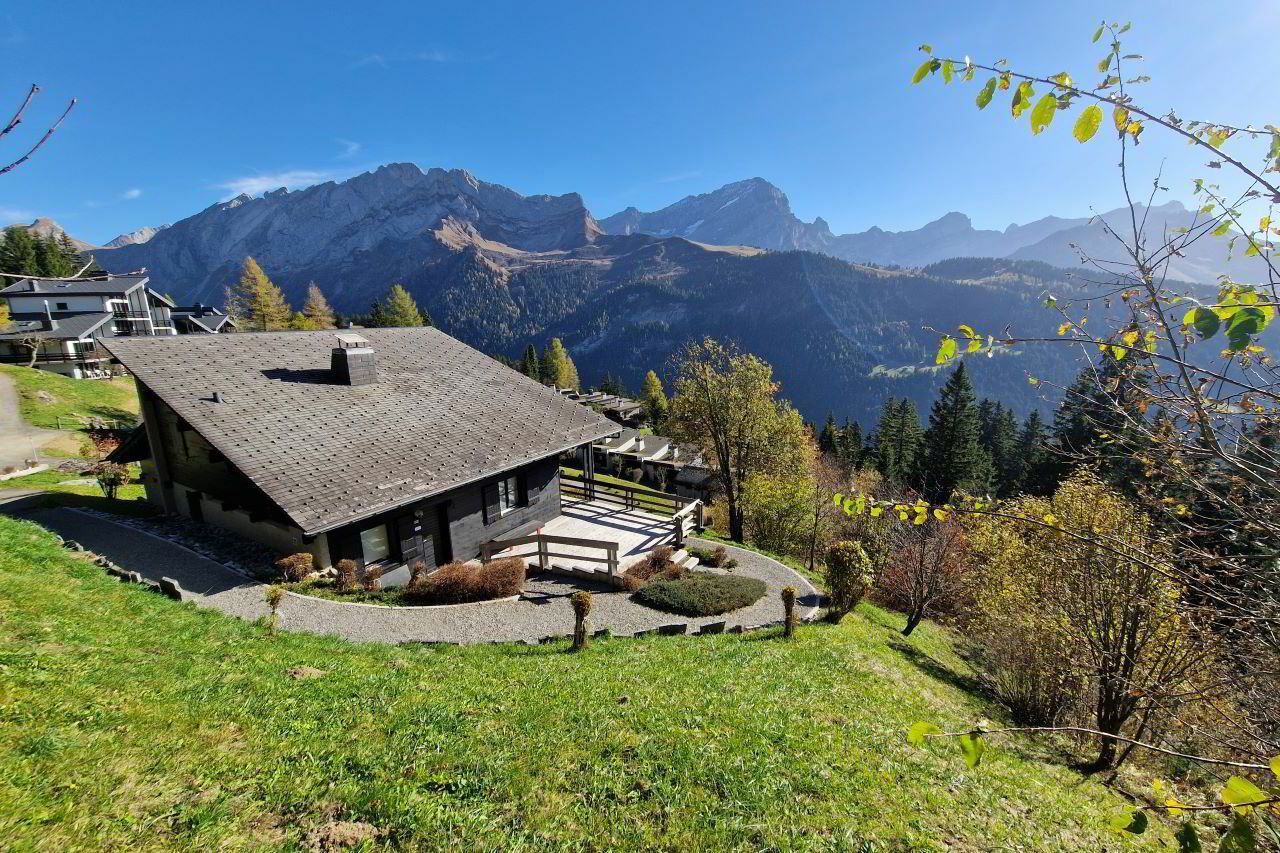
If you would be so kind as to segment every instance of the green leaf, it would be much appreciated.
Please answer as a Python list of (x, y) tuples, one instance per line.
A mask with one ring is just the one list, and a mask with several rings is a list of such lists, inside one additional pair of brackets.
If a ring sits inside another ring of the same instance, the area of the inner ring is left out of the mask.
[(1082, 111), (1073, 128), (1073, 134), (1078, 142), (1085, 143), (1095, 135), (1101, 124), (1102, 118), (1102, 109), (1096, 104), (1087, 107)]
[(917, 84), (923, 80), (932, 70), (932, 66), (935, 60), (930, 59), (923, 62), (915, 72), (912, 79), (912, 85)]
[(1034, 95), (1034, 89), (1029, 82), (1023, 81), (1016, 89), (1012, 98), (1011, 107), (1011, 112), (1014, 119), (1020, 118), (1021, 114), (1031, 106), (1031, 99)]
[[(1231, 776), (1220, 794), (1224, 803), (1233, 806), (1239, 806), (1243, 804), (1254, 803), (1268, 799), (1268, 795), (1249, 780), (1239, 776)], [(1246, 814), (1254, 810), (1251, 805), (1236, 809), (1237, 814)]]
[(1113, 121), (1117, 130), (1121, 132), (1125, 132), (1129, 125), (1129, 111), (1125, 108), (1117, 105), (1113, 110)]
[(976, 98), (976, 103), (979, 109), (984, 109), (990, 102), (996, 89), (997, 81), (994, 77), (987, 82), (979, 92)]
[(1228, 325), (1228, 335), (1236, 334), (1250, 336), (1260, 334), (1265, 328), (1267, 324), (1267, 317), (1262, 309), (1255, 307), (1242, 307), (1232, 315)]
[(1231, 226), (1230, 221), (1225, 221), (1212, 232), (1212, 236), (1218, 237), (1223, 236), (1229, 233)]
[(1218, 331), (1220, 327), (1220, 320), (1218, 316), (1213, 310), (1201, 307), (1191, 309), (1184, 317), (1183, 324), (1194, 327), (1202, 340), (1213, 337)]
[(1032, 111), (1031, 118), (1031, 127), (1033, 135), (1037, 135), (1051, 124), (1058, 107), (1058, 98), (1052, 94), (1045, 94), (1037, 103)]
[(941, 69), (944, 83), (948, 84), (952, 81), (953, 75), (953, 65), (951, 60), (947, 60), (942, 63)]
[(1252, 823), (1245, 816), (1237, 814), (1230, 829), (1221, 839), (1218, 849), (1219, 853), (1253, 853), (1256, 849), (1256, 839)]
[(981, 734), (961, 734), (957, 739), (966, 764), (971, 768), (975, 768), (980, 764), (982, 756), (985, 751), (985, 742)]
[(955, 357), (957, 346), (954, 338), (947, 336), (941, 341), (939, 349), (935, 359), (935, 364), (944, 364)]
[(1109, 821), (1110, 828), (1117, 832), (1125, 832), (1135, 835), (1141, 835), (1146, 831), (1149, 825), (1149, 819), (1145, 812), (1128, 806), (1125, 810), (1113, 816)]
[(1174, 838), (1177, 843), (1180, 853), (1202, 853), (1202, 846), (1196, 829), (1193, 823), (1187, 822), (1175, 833)]
[(941, 734), (943, 730), (938, 726), (934, 724), (926, 722), (918, 722), (910, 727), (907, 737), (909, 743), (914, 746), (922, 746), (928, 735)]
[(1098, 27), (1094, 34), (1092, 38), (1092, 42), (1095, 43), (1099, 41), (1104, 32), (1105, 24)]
[(1272, 773), (1280, 780), (1280, 754), (1270, 760), (1269, 765)]

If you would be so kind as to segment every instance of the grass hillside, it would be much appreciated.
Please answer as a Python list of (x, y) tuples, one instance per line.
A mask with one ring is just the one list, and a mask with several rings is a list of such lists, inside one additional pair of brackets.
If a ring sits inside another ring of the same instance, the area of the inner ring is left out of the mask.
[(865, 606), (842, 627), (805, 626), (794, 644), (773, 634), (601, 641), (582, 654), (565, 654), (566, 645), (477, 647), (365, 646), (301, 635), (267, 636), (265, 629), (115, 582), (88, 561), (71, 556), (35, 525), (0, 517), (0, 838), (16, 849), (287, 847), (378, 836), (369, 847), (516, 849), (1119, 849), (1135, 846), (1104, 828), (1121, 801), (1095, 783), (1008, 746), (990, 750), (980, 769), (970, 772), (952, 749), (916, 750), (904, 743), (905, 729), (920, 718), (959, 722), (997, 713), (967, 690), (969, 674), (945, 631), (926, 624), (909, 641), (894, 634), (900, 618)]
[[(92, 417), (133, 422), (137, 420), (139, 405), (133, 380), (128, 378), (115, 378), (108, 380), (77, 380), (47, 371), (12, 365), (0, 365), (0, 373), (14, 381), (20, 398), (21, 414), (26, 421), (36, 426), (57, 429), (57, 418), (73, 416)], [(54, 398), (50, 401), (40, 399), (40, 391)]]

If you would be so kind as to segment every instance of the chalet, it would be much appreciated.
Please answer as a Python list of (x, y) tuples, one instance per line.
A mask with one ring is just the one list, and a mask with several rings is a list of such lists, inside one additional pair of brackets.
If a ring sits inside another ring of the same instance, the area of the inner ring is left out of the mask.
[(11, 316), (11, 326), (0, 330), (0, 363), (21, 363), (78, 378), (98, 378), (113, 373), (111, 355), (99, 345), (103, 339), (125, 336), (166, 336), (190, 333), (207, 333), (232, 330), (234, 323), (217, 309), (179, 307), (149, 286), (149, 277), (141, 274), (68, 280), (22, 279), (0, 290), (0, 299), (7, 301)]
[[(431, 327), (348, 331), (278, 332), (160, 338), (114, 338), (104, 343), (137, 380), (145, 432), (122, 446), (118, 461), (140, 461), (148, 499), (164, 510), (231, 530), (282, 552), (310, 551), (321, 569), (345, 558), (384, 568), (391, 584), (407, 579), (407, 567), (421, 559), (429, 568), (457, 559), (471, 559), (522, 539), (535, 542), (542, 563), (547, 560), (547, 536), (585, 560), (607, 563), (611, 576), (628, 551), (682, 537), (697, 502), (671, 496), (645, 499), (650, 507), (668, 499), (669, 516), (641, 513), (625, 488), (597, 494), (591, 444), (617, 430), (616, 424)], [(560, 456), (577, 452), (584, 477), (561, 477)], [(581, 538), (584, 530), (608, 532), (610, 538)]]

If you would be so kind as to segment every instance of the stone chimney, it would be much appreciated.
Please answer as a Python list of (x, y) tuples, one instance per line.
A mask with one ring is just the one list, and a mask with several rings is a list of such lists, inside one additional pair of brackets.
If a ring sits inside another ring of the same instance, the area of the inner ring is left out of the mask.
[(57, 320), (54, 318), (48, 301), (43, 301), (45, 316), (41, 325), (42, 329), (46, 331), (51, 331), (57, 329), (58, 325)]
[(368, 341), (354, 332), (341, 332), (336, 335), (340, 344), (332, 350), (331, 363), (331, 373), (333, 381), (338, 384), (357, 386), (367, 385), (376, 383), (376, 355)]

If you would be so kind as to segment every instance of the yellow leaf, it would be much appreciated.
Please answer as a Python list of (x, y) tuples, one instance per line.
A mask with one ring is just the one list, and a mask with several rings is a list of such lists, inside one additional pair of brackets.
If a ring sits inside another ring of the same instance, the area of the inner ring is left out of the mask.
[(947, 512), (940, 508), (936, 508), (932, 511), (935, 517), (939, 522), (945, 521), (948, 516)]
[(1055, 515), (1051, 513), (1046, 513), (1043, 517), (1044, 522), (1049, 525), (1054, 526), (1058, 526), (1059, 522)]
[(1069, 321), (1061, 324), (1057, 332), (1058, 336), (1062, 336), (1068, 333), (1072, 326), (1072, 323)]

